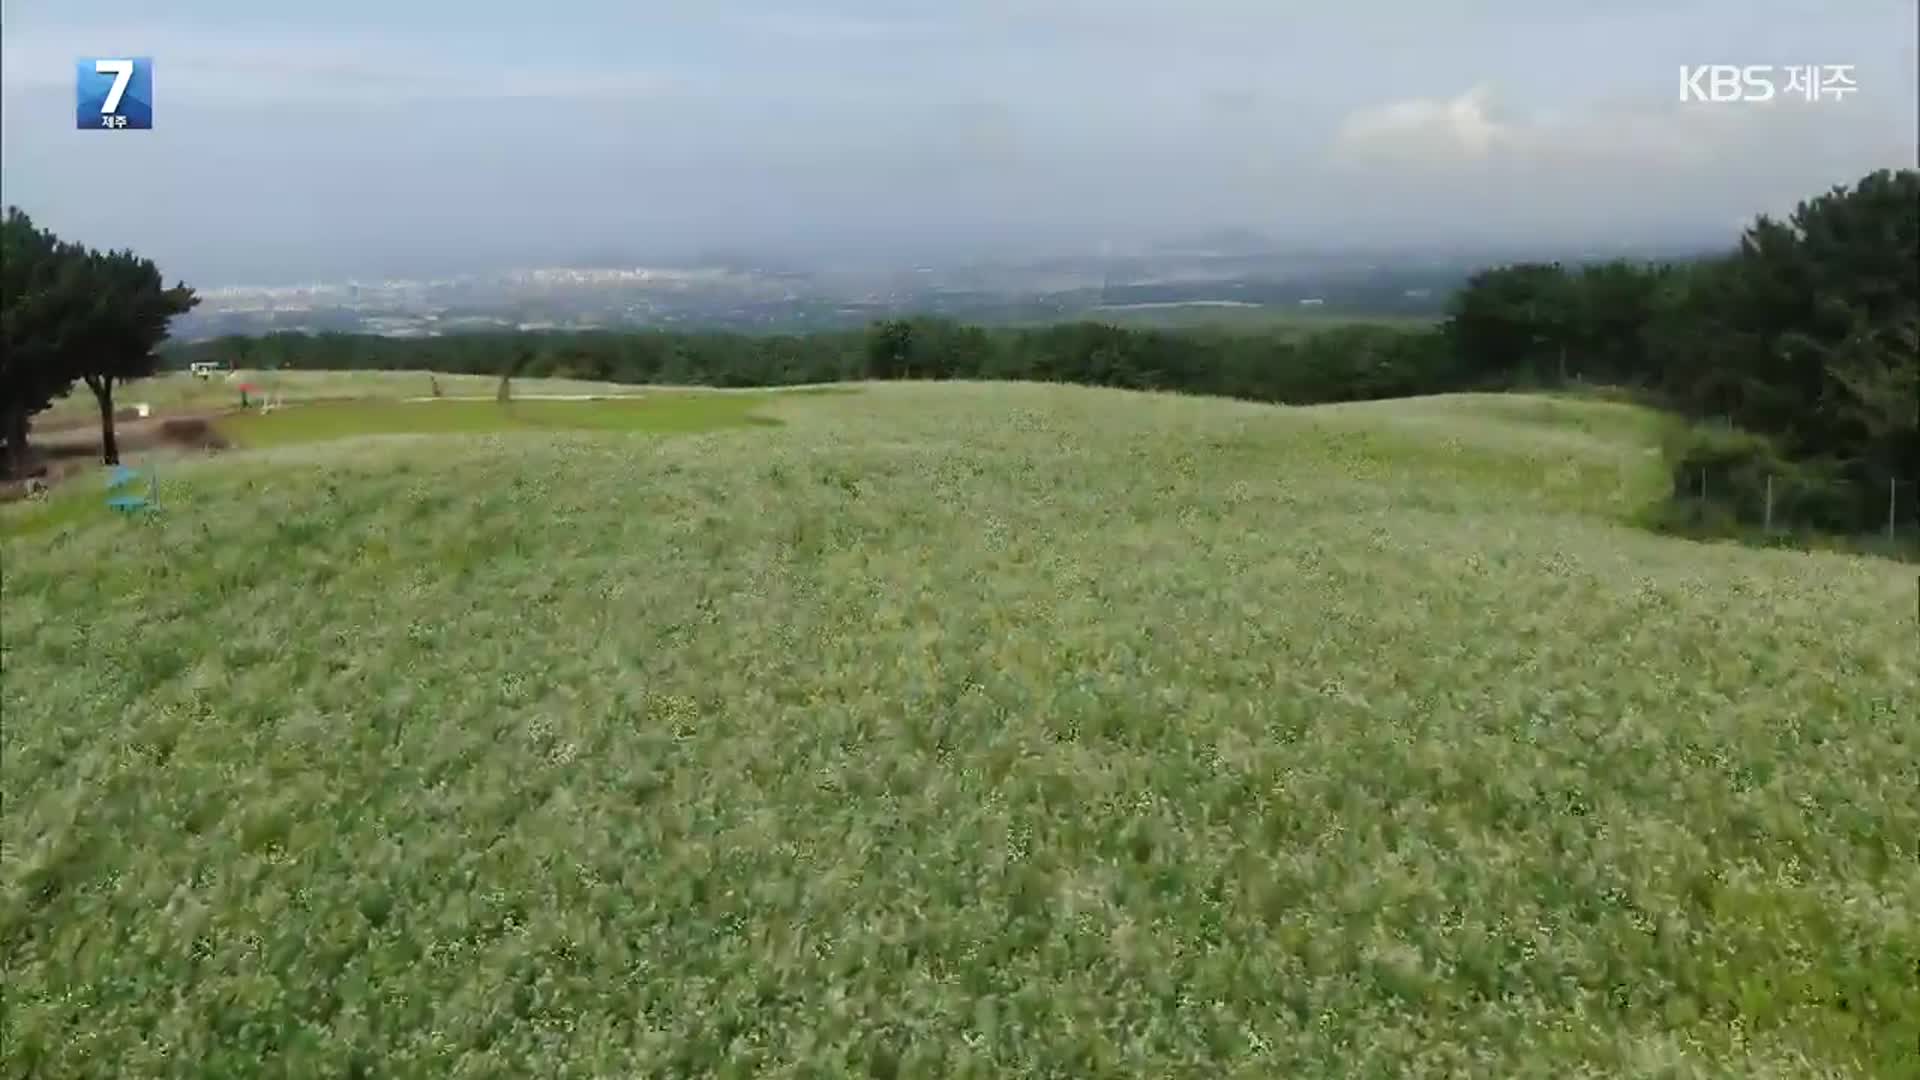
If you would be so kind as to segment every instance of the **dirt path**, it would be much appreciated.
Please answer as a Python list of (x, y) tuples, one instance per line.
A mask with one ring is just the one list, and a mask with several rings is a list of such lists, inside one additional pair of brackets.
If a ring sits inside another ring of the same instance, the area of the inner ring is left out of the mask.
[[(66, 424), (47, 430), (34, 429), (30, 443), (31, 457), (26, 476), (0, 483), (0, 501), (10, 501), (28, 494), (30, 478), (49, 488), (63, 480), (101, 467), (101, 432), (96, 424)], [(225, 449), (228, 445), (213, 425), (222, 412), (115, 420), (116, 441), (122, 456), (160, 451), (183, 452), (211, 452)]]

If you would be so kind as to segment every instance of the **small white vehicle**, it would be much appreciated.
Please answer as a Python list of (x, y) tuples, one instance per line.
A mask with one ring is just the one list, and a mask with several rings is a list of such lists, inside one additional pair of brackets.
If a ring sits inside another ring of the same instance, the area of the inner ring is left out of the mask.
[(226, 370), (223, 364), (216, 362), (192, 362), (190, 366), (190, 372), (195, 378), (207, 379)]

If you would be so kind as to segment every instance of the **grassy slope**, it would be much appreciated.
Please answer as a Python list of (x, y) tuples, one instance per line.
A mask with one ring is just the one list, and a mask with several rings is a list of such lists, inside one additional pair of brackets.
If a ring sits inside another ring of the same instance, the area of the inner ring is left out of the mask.
[(288, 446), (178, 469), (176, 502), (157, 523), (97, 523), (4, 544), (4, 822), (0, 898), (9, 1072), (249, 1072), (263, 1055), (290, 1072), (640, 1074), (721, 1067), (884, 1075), (1133, 1074), (1778, 1075), (1911, 1070), (1920, 1036), (1920, 733), (1910, 572), (1873, 560), (1685, 544), (1615, 524), (1660, 483), (1639, 412), (1605, 404), (1463, 397), (1303, 410), (1069, 388), (944, 385), (781, 400), (783, 425), (649, 441), (599, 433)]

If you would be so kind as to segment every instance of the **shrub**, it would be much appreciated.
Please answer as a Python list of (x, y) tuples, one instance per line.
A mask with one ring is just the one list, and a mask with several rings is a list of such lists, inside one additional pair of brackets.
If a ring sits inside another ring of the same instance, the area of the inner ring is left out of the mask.
[(1837, 532), (1860, 532), (1870, 519), (1871, 496), (1843, 463), (1829, 458), (1790, 459), (1773, 439), (1724, 424), (1703, 424), (1673, 429), (1663, 443), (1672, 483), (1672, 502), (1668, 522), (1715, 532), (1738, 526), (1768, 526), (1780, 529), (1813, 529)]

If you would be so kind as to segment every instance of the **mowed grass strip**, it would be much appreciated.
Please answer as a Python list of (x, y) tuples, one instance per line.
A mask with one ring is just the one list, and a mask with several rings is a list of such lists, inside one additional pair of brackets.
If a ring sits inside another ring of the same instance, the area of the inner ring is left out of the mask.
[[(241, 384), (253, 386), (253, 400), (276, 395), (284, 402), (385, 399), (394, 400), (432, 396), (435, 384), (449, 397), (490, 397), (498, 387), (498, 376), (432, 373), (423, 371), (275, 371), (243, 370), (202, 379), (183, 372), (172, 372), (118, 384), (115, 404), (123, 408), (146, 402), (157, 415), (212, 412), (234, 408), (238, 404)], [(532, 378), (514, 380), (515, 391), (528, 395), (616, 395), (637, 393), (638, 387), (615, 383), (564, 379)], [(91, 394), (81, 385), (34, 419), (41, 429), (97, 424), (97, 407)]]
[(771, 395), (664, 392), (623, 400), (564, 401), (531, 399), (510, 402), (459, 400), (326, 402), (224, 416), (217, 425), (220, 432), (241, 448), (258, 448), (368, 435), (401, 434), (459, 434), (577, 430), (682, 434), (732, 426), (769, 425), (777, 422), (754, 414), (771, 399)]
[(210, 460), (178, 481), (190, 510), (5, 541), (0, 940), (7, 967), (6, 1070), (17, 1075), (389, 1075), (1902, 1076), (1920, 1051), (1920, 702), (1909, 569), (1870, 559), (1699, 545), (1645, 534), (1621, 523), (1660, 481), (1628, 414), (1577, 405), (1567, 429), (1510, 400), (1449, 399), (1303, 410), (1055, 386), (889, 386), (769, 404), (783, 425), (641, 441), (593, 431), (324, 442)]

